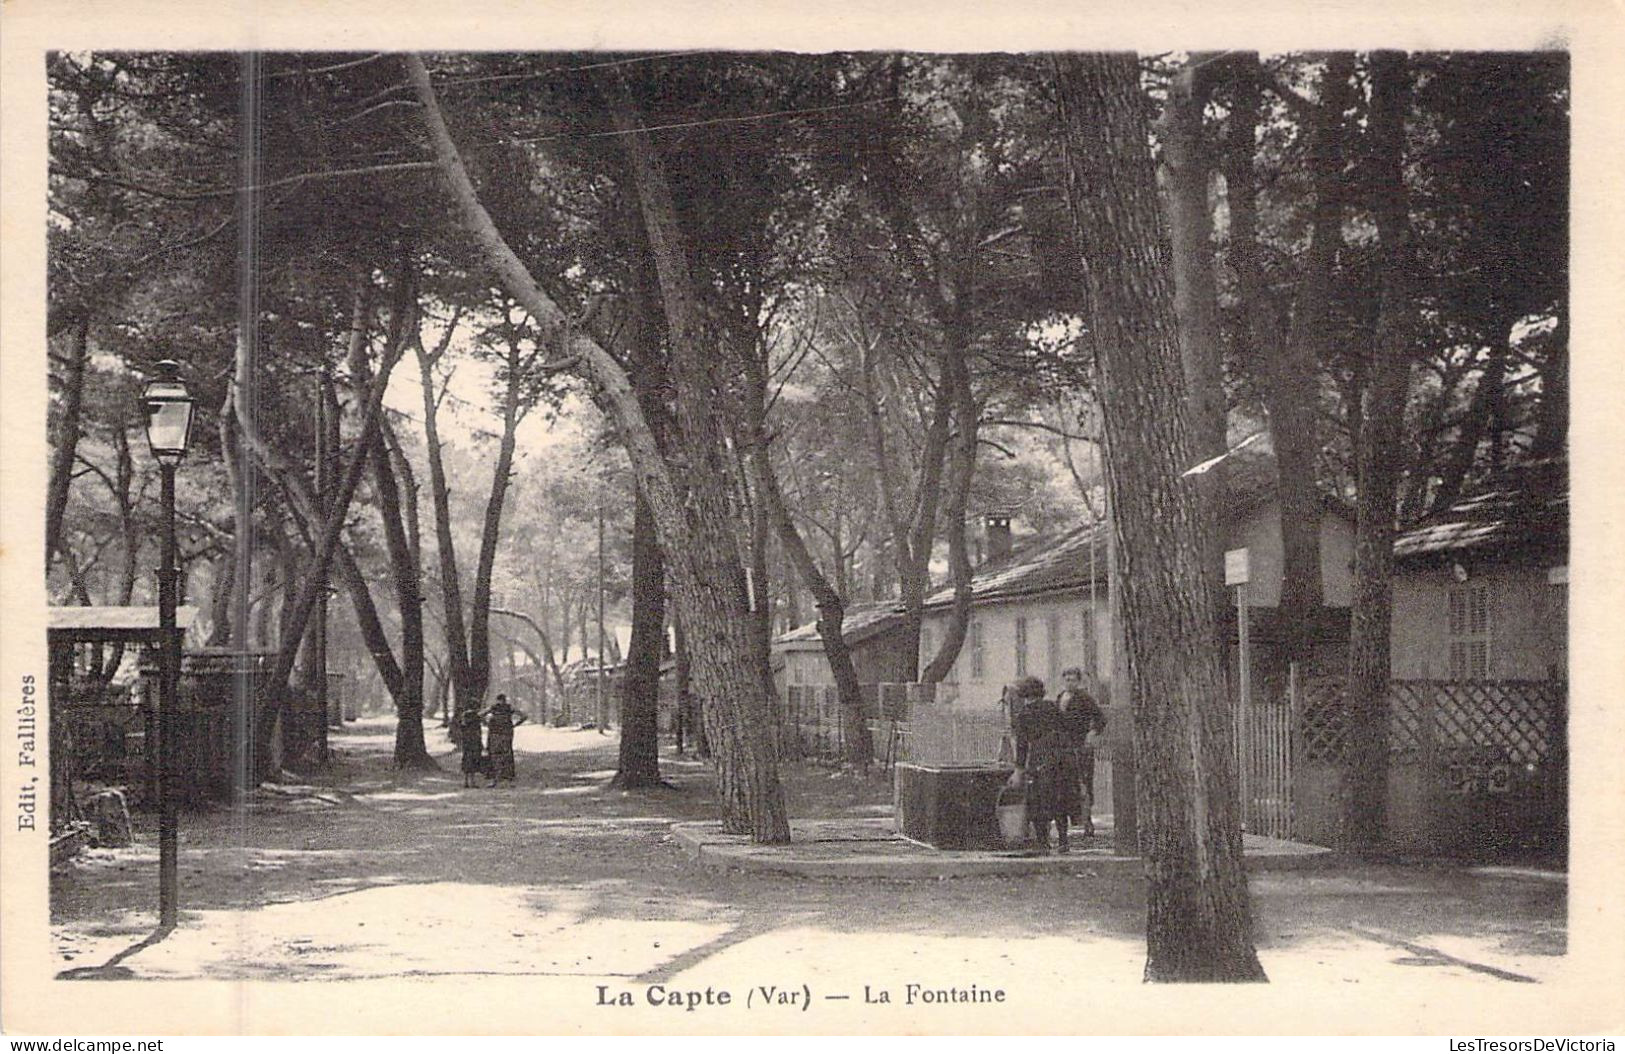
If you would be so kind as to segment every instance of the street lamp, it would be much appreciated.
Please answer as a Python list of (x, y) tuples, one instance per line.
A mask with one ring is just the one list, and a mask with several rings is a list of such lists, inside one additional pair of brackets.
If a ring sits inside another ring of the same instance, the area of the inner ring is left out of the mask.
[(174, 790), (176, 755), (174, 737), (180, 642), (176, 626), (177, 585), (174, 472), (188, 449), (195, 400), (179, 377), (179, 364), (171, 359), (158, 362), (141, 396), (150, 451), (160, 467), (163, 526), (158, 584), (160, 636), (160, 675), (158, 717), (158, 768), (160, 876), (160, 928), (174, 928), (178, 917), (178, 819)]

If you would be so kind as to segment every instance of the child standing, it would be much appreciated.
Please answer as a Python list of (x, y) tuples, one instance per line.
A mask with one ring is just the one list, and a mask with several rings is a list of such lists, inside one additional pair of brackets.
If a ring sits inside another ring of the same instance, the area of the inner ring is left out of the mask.
[(457, 716), (459, 740), (462, 752), (461, 759), (461, 770), (463, 774), (465, 788), (477, 786), (475, 781), (482, 768), (483, 760), (482, 726), (480, 712), (471, 708), (460, 711)]
[(1072, 822), (1080, 827), (1085, 837), (1093, 837), (1095, 832), (1092, 817), (1094, 798), (1095, 751), (1094, 740), (1105, 734), (1106, 716), (1091, 694), (1084, 688), (1082, 670), (1075, 667), (1063, 671), (1064, 688), (1056, 698), (1075, 758), (1080, 786), (1076, 811), (1072, 815)]

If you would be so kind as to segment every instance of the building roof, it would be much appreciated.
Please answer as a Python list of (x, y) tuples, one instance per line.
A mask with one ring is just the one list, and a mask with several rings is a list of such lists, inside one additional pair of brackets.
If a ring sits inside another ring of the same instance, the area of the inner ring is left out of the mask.
[[(971, 581), (972, 593), (976, 602), (1088, 586), (1091, 581), (1106, 583), (1106, 525), (1089, 523), (1061, 532), (1034, 536), (1013, 549), (1009, 555), (985, 565), (974, 574)], [(924, 603), (927, 608), (940, 607), (952, 602), (955, 588), (950, 584), (929, 595)]]
[[(159, 609), (155, 606), (52, 606), (47, 609), (47, 628), (49, 633), (86, 640), (149, 636), (155, 639), (159, 631)], [(182, 633), (189, 628), (199, 612), (196, 606), (180, 606), (176, 612), (176, 626)]]
[[(1087, 587), (1091, 582), (1106, 583), (1106, 525), (1087, 523), (1061, 531), (1035, 536), (1023, 542), (1006, 557), (976, 570), (971, 583), (973, 597), (977, 602)], [(1227, 461), (1221, 516), (1231, 522), (1274, 500), (1277, 477), (1273, 454), (1251, 451), (1233, 456)], [(1320, 496), (1329, 510), (1352, 520), (1352, 511), (1344, 501), (1323, 490)], [(928, 596), (926, 608), (939, 608), (952, 602), (954, 588), (948, 584)]]
[(1395, 539), (1395, 558), (1400, 562), (1471, 556), (1510, 557), (1525, 554), (1557, 557), (1567, 555), (1569, 528), (1569, 488), (1566, 458), (1548, 458), (1507, 469), (1481, 490), (1430, 516)]
[[(896, 601), (884, 601), (869, 604), (851, 605), (843, 614), (842, 635), (848, 647), (903, 625), (903, 611)], [(776, 637), (773, 642), (777, 647), (781, 645), (793, 650), (805, 647), (822, 648), (816, 621), (799, 626)]]

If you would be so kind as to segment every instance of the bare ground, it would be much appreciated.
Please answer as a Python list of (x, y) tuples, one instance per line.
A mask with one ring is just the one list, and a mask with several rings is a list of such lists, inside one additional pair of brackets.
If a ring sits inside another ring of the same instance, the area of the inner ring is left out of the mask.
[[(1065, 963), (1069, 978), (1136, 984), (1142, 963), (1144, 895), (1137, 877), (1079, 867), (1067, 873), (928, 881), (820, 879), (706, 869), (688, 860), (668, 834), (673, 821), (714, 818), (708, 773), (692, 758), (662, 758), (671, 789), (609, 791), (616, 740), (596, 733), (528, 726), (519, 730), (518, 786), (464, 790), (445, 736), (430, 726), (443, 772), (399, 773), (390, 765), (391, 725), (365, 722), (333, 736), (338, 760), (319, 782), (258, 792), (250, 806), (183, 816), (181, 927), (154, 943), (156, 855), (152, 816), (140, 815), (136, 849), (88, 851), (52, 876), (52, 925), (61, 977), (315, 980), (487, 975), (576, 977), (592, 983), (707, 983), (749, 963), (794, 962), (796, 977), (818, 985), (850, 982), (856, 964), (878, 979), (1020, 975), (1045, 984)], [(1263, 873), (1253, 879), (1257, 940), (1266, 969), (1276, 981), (1456, 981), (1472, 986), (1552, 979), (1564, 961), (1566, 886), (1561, 877), (1514, 869), (1352, 863), (1329, 871)], [(792, 816), (873, 815), (891, 797), (885, 779), (792, 767), (785, 778)]]

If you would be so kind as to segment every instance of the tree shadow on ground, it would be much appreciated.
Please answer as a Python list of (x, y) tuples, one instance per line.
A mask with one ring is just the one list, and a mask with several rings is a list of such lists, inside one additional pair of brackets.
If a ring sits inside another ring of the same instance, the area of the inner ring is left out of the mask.
[[(672, 934), (656, 962), (632, 961), (629, 976), (665, 979), (759, 940), (783, 940), (787, 932), (859, 942), (883, 938), (1096, 942), (1129, 956), (1144, 936), (1144, 882), (1133, 870), (1076, 868), (1068, 872), (926, 881), (812, 878), (705, 869), (689, 859), (668, 833), (672, 822), (715, 818), (710, 774), (693, 759), (661, 759), (669, 788), (624, 791), (604, 785), (616, 742), (597, 738), (585, 747), (564, 735), (561, 751), (521, 753), (515, 786), (464, 790), (453, 766), (439, 772), (394, 771), (380, 748), (357, 749), (337, 735), (338, 761), (306, 794), (257, 795), (246, 808), (187, 816), (181, 845), (183, 928), (214, 912), (305, 907), (276, 917), (318, 928), (395, 888), (401, 912), (440, 896), (466, 897), (475, 906), (523, 897), (516, 916), (530, 926), (563, 910), (575, 920), (539, 942), (534, 954), (568, 973), (575, 960), (553, 962), (547, 941), (590, 940), (593, 933)], [(1355, 862), (1332, 871), (1261, 874), (1253, 879), (1257, 942), (1267, 959), (1358, 946), (1369, 963), (1458, 970), (1509, 981), (1528, 978), (1523, 961), (1563, 954), (1565, 887), (1472, 874), (1469, 870)], [(156, 853), (140, 849), (81, 860), (52, 876), (53, 921), (66, 933), (105, 940), (131, 932), (131, 906), (151, 899), (156, 889)], [(794, 816), (810, 818), (868, 815), (891, 798), (885, 777), (787, 765), (784, 780)], [(341, 975), (355, 942), (316, 940), (299, 947), (292, 932), (254, 971)], [(390, 946), (408, 959), (367, 976), (421, 974), (438, 970), (432, 949), (466, 912), (437, 906), (445, 930), (425, 931), (426, 953)], [(78, 976), (114, 976), (142, 945)], [(453, 972), (481, 972), (478, 958), (451, 956)], [(510, 941), (493, 921), (490, 940)], [(310, 809), (307, 796), (337, 802)]]

